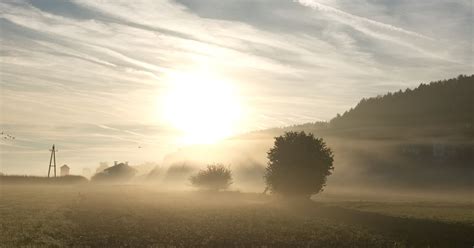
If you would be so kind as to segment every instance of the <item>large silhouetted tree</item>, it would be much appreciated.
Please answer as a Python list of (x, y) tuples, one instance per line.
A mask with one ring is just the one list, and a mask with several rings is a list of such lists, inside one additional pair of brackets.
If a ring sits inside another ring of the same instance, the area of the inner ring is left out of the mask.
[(285, 196), (298, 197), (308, 197), (313, 194), (320, 193), (325, 185), (327, 176), (330, 175), (333, 169), (333, 153), (326, 145), (322, 139), (314, 137), (312, 133), (308, 134), (304, 132), (287, 132), (282, 136), (276, 137), (274, 145), (268, 153), (269, 162), (265, 174), (265, 178), (267, 186), (271, 191)]

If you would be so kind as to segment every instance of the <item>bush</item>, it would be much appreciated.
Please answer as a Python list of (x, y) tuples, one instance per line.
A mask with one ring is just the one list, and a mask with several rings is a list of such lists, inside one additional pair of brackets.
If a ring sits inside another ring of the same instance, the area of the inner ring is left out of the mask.
[(268, 188), (273, 192), (286, 196), (294, 196), (307, 198), (313, 194), (321, 192), (326, 183), (326, 179), (333, 169), (333, 153), (326, 145), (322, 139), (314, 137), (312, 133), (308, 134), (304, 132), (287, 132), (282, 136), (276, 137), (274, 145), (269, 151), (267, 156), (269, 160), (264, 177)]
[(216, 164), (212, 165), (208, 165), (207, 168), (198, 172), (197, 175), (191, 177), (190, 180), (192, 185), (198, 188), (206, 189), (211, 190), (216, 190), (227, 189), (232, 183), (232, 175), (231, 170), (227, 168), (220, 164)]

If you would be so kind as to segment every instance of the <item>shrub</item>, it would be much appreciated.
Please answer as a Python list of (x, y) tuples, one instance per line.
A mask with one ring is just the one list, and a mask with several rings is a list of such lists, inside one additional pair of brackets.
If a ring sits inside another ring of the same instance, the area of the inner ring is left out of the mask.
[(206, 169), (199, 171), (196, 175), (191, 177), (190, 180), (192, 185), (198, 188), (206, 189), (211, 190), (216, 190), (227, 189), (232, 183), (232, 175), (231, 170), (225, 167), (221, 164), (215, 164), (211, 165), (208, 165)]
[(312, 133), (308, 134), (304, 132), (287, 132), (283, 135), (275, 138), (274, 146), (270, 149), (267, 156), (269, 160), (264, 177), (268, 188), (273, 192), (286, 196), (308, 197), (313, 194), (321, 192), (326, 183), (326, 179), (333, 169), (333, 153), (326, 145), (322, 139), (314, 137)]

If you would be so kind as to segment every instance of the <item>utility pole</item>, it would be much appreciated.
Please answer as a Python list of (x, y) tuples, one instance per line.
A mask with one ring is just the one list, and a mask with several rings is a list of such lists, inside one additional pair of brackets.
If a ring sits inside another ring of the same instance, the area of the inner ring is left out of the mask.
[(48, 178), (50, 177), (51, 167), (54, 167), (54, 177), (56, 177), (56, 159), (55, 154), (57, 150), (56, 151), (55, 146), (54, 143), (51, 150), (50, 148), (51, 153), (49, 165), (48, 174)]

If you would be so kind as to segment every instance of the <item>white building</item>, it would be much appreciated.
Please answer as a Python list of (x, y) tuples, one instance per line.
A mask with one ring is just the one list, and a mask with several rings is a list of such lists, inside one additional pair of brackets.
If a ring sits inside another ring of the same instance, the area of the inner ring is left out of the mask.
[(70, 168), (65, 163), (64, 165), (60, 167), (60, 176), (65, 176), (69, 175)]

